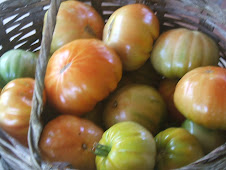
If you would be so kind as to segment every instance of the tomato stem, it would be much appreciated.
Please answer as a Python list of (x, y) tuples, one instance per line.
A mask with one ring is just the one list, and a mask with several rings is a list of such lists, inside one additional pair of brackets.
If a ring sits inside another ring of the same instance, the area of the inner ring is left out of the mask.
[(111, 150), (111, 147), (106, 145), (104, 145), (97, 143), (99, 144), (96, 144), (94, 153), (96, 154), (94, 155), (106, 157)]

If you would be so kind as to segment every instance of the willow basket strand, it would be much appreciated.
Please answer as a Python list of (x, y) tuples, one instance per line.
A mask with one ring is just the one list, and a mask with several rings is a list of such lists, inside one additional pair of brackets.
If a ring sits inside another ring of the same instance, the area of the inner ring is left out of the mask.
[[(49, 7), (50, 0), (30, 0), (10, 1), (0, 4), (1, 13), (0, 14), (1, 19), (0, 26), (0, 47), (1, 49), (0, 56), (6, 51), (15, 48), (20, 48), (33, 51), (39, 50), (41, 48), (39, 58), (36, 69), (36, 81), (33, 99), (28, 141), (29, 139), (29, 149), (24, 147), (2, 130), (0, 128), (0, 151), (1, 159), (0, 168), (7, 169), (63, 169), (71, 167), (66, 163), (59, 163), (49, 164), (43, 161), (42, 160), (39, 153), (38, 143), (43, 126), (44, 126), (42, 118), (43, 105), (42, 100), (42, 91), (44, 87), (43, 83), (49, 50), (55, 23), (56, 16), (61, 0), (51, 0), (51, 4)], [(220, 49), (220, 56), (219, 65), (222, 67), (226, 67), (226, 11), (211, 0), (192, 1), (180, 0), (109, 0), (92, 0), (83, 2), (88, 3), (91, 5), (107, 20), (113, 11), (124, 5), (131, 3), (143, 3), (149, 6), (154, 11), (155, 11), (160, 21), (162, 32), (171, 28), (184, 27), (196, 30), (199, 30), (211, 36), (217, 43)], [(226, 143), (201, 159), (187, 166), (179, 169), (223, 169), (226, 165)], [(47, 9), (50, 11), (47, 20), (48, 24), (43, 34), (42, 33), (43, 18), (44, 14)], [(6, 23), (4, 23), (6, 17), (10, 17), (11, 16), (15, 16), (13, 19)], [(7, 32), (7, 29), (19, 24), (14, 30)], [(33, 30), (35, 30), (35, 34), (27, 37), (25, 36)], [(25, 25), (30, 23), (31, 21), (33, 26), (22, 29)], [(26, 17), (26, 13), (29, 13), (29, 17)]]

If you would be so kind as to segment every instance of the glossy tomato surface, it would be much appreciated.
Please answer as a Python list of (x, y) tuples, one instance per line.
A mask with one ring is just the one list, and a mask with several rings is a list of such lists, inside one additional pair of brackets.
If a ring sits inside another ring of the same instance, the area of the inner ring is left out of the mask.
[(95, 154), (92, 152), (93, 146), (96, 143), (102, 138), (103, 130), (90, 121), (85, 119), (80, 118), (75, 116), (67, 115), (62, 115), (50, 121), (44, 128), (40, 138), (39, 145), (41, 152), (42, 158), (47, 161), (52, 162), (67, 162), (71, 164), (74, 168), (84, 170), (95, 170)]
[(179, 168), (187, 165), (203, 157), (204, 155), (202, 148), (198, 140), (186, 130), (182, 128), (169, 128), (163, 131), (162, 131), (155, 136), (155, 140), (157, 149), (157, 157), (156, 161), (155, 168), (159, 170), (166, 170)]
[(50, 59), (48, 63), (45, 78), (45, 86), (47, 94), (48, 100), (60, 113), (67, 114), (81, 115), (91, 111), (95, 107), (96, 103), (102, 100), (109, 95), (109, 93), (115, 89), (122, 75), (122, 65), (120, 59), (116, 53), (99, 40), (93, 39), (80, 39), (69, 43), (60, 49), (56, 51)]
[(211, 66), (207, 66), (205, 67), (201, 67), (194, 69), (183, 76), (178, 83), (175, 90), (174, 97), (174, 101), (175, 105), (180, 112), (187, 118), (207, 128), (214, 129), (219, 129), (226, 130), (226, 68), (217, 67)]
[(150, 56), (150, 52), (152, 49), (153, 42), (159, 35), (159, 23), (158, 19), (150, 9), (149, 7), (141, 4), (129, 4), (131, 5), (126, 5), (122, 7), (117, 10), (111, 15), (104, 28), (103, 35), (103, 41), (109, 46), (116, 50), (121, 58), (123, 65), (124, 70), (136, 70), (147, 61)]
[(215, 41), (202, 32), (189, 30), (184, 28), (179, 28), (177, 29), (172, 29), (161, 34), (155, 44), (151, 53), (151, 61), (155, 69), (162, 75), (168, 78), (180, 78), (186, 73), (191, 70), (200, 66), (217, 65), (219, 60), (219, 50), (217, 45)]
[[(102, 18), (98, 12), (91, 6), (83, 2), (75, 1), (66, 1), (61, 3), (57, 16), (56, 20), (56, 24), (51, 45), (51, 49), (50, 53), (52, 53), (62, 46), (76, 39), (87, 38), (93, 38), (102, 39), (103, 28), (104, 26), (104, 22)], [(48, 15), (45, 15), (45, 21), (47, 16)], [(44, 21), (44, 27), (46, 24)]]
[(114, 125), (106, 131), (104, 133), (99, 143), (99, 147), (96, 148), (95, 153), (97, 154), (96, 158), (96, 162), (97, 170), (136, 170), (140, 169), (145, 170), (150, 170), (154, 168), (155, 161), (156, 155), (156, 147), (154, 139), (152, 135), (149, 131), (139, 124), (131, 121), (127, 121), (125, 122), (121, 122)]
[(140, 124), (146, 128), (154, 135), (158, 133), (166, 119), (167, 112), (165, 103), (159, 92), (154, 88), (150, 86), (141, 84), (130, 84), (132, 85), (125, 86), (115, 92), (114, 96), (111, 97), (105, 107), (103, 114), (103, 119), (106, 127), (109, 128), (113, 125), (119, 122), (128, 121), (132, 121), (136, 122)]
[(34, 82), (35, 82), (33, 78), (19, 78), (13, 80), (8, 83), (7, 84), (2, 90), (0, 98), (0, 127), (10, 134), (13, 137), (23, 144), (27, 146), (27, 136), (29, 124), (31, 108), (32, 104), (32, 99), (34, 88)]

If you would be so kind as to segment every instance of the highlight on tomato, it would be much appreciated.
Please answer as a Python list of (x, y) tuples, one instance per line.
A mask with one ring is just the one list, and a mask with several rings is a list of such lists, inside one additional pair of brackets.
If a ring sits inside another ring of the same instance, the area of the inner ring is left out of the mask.
[(175, 105), (180, 112), (188, 119), (198, 124), (210, 129), (217, 129), (226, 130), (226, 72), (226, 68), (219, 67), (215, 66), (206, 66), (204, 67), (199, 67), (192, 70), (187, 73), (181, 78), (177, 84), (174, 95), (174, 101)]
[[(93, 38), (102, 39), (102, 35), (104, 26), (104, 21), (100, 14), (91, 6), (83, 2), (77, 1), (65, 1), (61, 3), (56, 19), (56, 24), (51, 45), (51, 48), (50, 52), (51, 54), (64, 45), (74, 40), (84, 38)], [(47, 11), (44, 18), (44, 28), (47, 23), (46, 22), (47, 15)]]
[(122, 76), (122, 64), (120, 59), (116, 52), (110, 48), (105, 45), (102, 41), (95, 39), (79, 39), (67, 44), (55, 52), (50, 59), (47, 65), (46, 73), (44, 82), (47, 95), (48, 99), (48, 102), (62, 114), (83, 115), (88, 112), (94, 109), (95, 105), (102, 100), (108, 96), (116, 87)]
[(41, 155), (43, 159), (48, 162), (66, 162), (71, 164), (74, 168), (82, 170), (96, 170), (95, 159), (95, 155), (92, 150), (95, 143), (99, 142), (103, 134), (103, 130), (99, 127), (89, 120), (74, 116), (70, 115), (61, 115), (47, 123), (42, 132), (39, 143), (39, 147), (41, 151)]
[(156, 40), (159, 35), (159, 21), (157, 17), (154, 13), (148, 6), (141, 4), (130, 4), (122, 7), (113, 12), (113, 13), (108, 20), (104, 27), (103, 35), (103, 39), (104, 43), (114, 49), (119, 55), (122, 61), (123, 65), (123, 69), (128, 71), (135, 70), (142, 66), (146, 62), (150, 56), (150, 54), (154, 40)]

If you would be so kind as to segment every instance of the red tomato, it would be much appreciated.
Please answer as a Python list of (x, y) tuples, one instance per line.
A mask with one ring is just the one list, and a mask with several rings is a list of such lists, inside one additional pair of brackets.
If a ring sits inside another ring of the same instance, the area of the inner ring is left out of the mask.
[(207, 128), (214, 129), (219, 129), (226, 130), (226, 68), (217, 67), (211, 66), (207, 66), (205, 67), (200, 67), (193, 70), (184, 75), (177, 84), (174, 95), (174, 101), (177, 108), (185, 117), (191, 120), (196, 123), (201, 125)]
[(122, 76), (122, 65), (120, 59), (116, 53), (99, 40), (93, 39), (80, 39), (67, 44), (55, 52), (48, 62), (45, 78), (45, 86), (47, 94), (48, 100), (53, 106), (63, 114), (67, 114), (82, 115), (90, 111), (95, 107), (96, 103), (102, 100), (109, 95), (109, 93), (115, 89)]
[(61, 115), (48, 123), (44, 128), (40, 138), (39, 147), (41, 151), (42, 158), (47, 161), (52, 162), (60, 161), (61, 162), (68, 162), (72, 164), (76, 168), (83, 170), (88, 170), (95, 169), (95, 155), (92, 151), (94, 144), (98, 142), (102, 138), (103, 130), (90, 121), (88, 120), (69, 115)]
[[(19, 78), (11, 81), (7, 84), (5, 86), (2, 90), (0, 98), (0, 127), (10, 134), (11, 136), (15, 138), (20, 142), (25, 145), (27, 145), (27, 136), (29, 124), (33, 93), (35, 80), (32, 78)], [(44, 97), (44, 102), (45, 100), (45, 95)]]
[(124, 70), (135, 70), (142, 66), (148, 59), (150, 56), (150, 52), (152, 49), (153, 42), (159, 35), (159, 23), (158, 19), (150, 9), (149, 7), (142, 4), (132, 4), (121, 7), (117, 10), (111, 15), (104, 28), (103, 35), (103, 40), (106, 44), (115, 49), (121, 58), (123, 65)]
[(173, 98), (176, 85), (177, 85), (178, 80), (176, 79), (163, 79), (160, 83), (160, 84), (158, 89), (164, 100), (167, 106), (168, 111), (168, 115), (169, 123), (173, 125), (180, 125), (185, 119), (185, 118), (178, 110), (175, 106)]
[[(76, 1), (66, 1), (61, 3), (57, 16), (56, 20), (56, 24), (53, 36), (51, 47), (51, 53), (52, 53), (62, 46), (76, 39), (87, 38), (95, 38), (102, 39), (102, 35), (104, 26), (104, 21), (98, 12), (91, 6), (82, 2)], [(44, 21), (44, 27), (46, 23)]]

